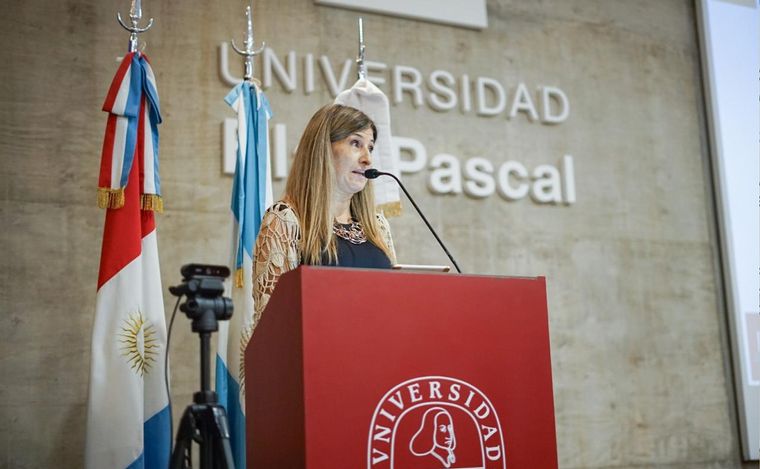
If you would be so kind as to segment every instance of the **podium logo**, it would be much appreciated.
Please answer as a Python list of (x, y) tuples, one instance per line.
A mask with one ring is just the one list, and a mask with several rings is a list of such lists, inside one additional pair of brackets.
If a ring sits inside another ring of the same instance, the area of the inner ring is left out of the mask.
[(375, 409), (369, 430), (367, 461), (367, 469), (445, 468), (450, 469), (483, 469), (506, 468), (505, 447), (500, 423), (494, 407), (484, 393), (471, 384), (455, 378), (439, 376), (426, 376), (412, 379), (399, 384), (385, 394)]

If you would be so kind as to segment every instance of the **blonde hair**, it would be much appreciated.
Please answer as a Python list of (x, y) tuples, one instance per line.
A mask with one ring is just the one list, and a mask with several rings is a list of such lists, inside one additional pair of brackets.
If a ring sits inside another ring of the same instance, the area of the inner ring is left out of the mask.
[[(375, 141), (377, 137), (377, 130), (371, 119), (359, 110), (337, 104), (323, 106), (312, 116), (305, 129), (297, 148), (295, 158), (290, 171), (285, 191), (285, 200), (293, 209), (299, 221), (301, 229), (300, 249), (302, 262), (306, 264), (320, 265), (326, 252), (330, 262), (337, 260), (337, 243), (333, 231), (333, 218), (331, 212), (332, 197), (335, 179), (331, 144), (346, 138), (352, 134), (371, 128)], [(381, 235), (374, 208), (374, 194), (370, 180), (363, 190), (353, 195), (350, 204), (351, 216), (361, 224), (367, 239), (380, 249), (391, 259), (390, 251)]]

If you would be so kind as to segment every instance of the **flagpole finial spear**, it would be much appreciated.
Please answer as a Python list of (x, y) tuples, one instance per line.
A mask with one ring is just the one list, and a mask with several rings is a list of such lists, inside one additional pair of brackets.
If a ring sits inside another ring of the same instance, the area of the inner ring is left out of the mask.
[(359, 46), (359, 50), (358, 55), (356, 60), (358, 71), (358, 79), (366, 79), (367, 75), (365, 60), (365, 49), (363, 29), (363, 19), (361, 16), (358, 20)]
[(254, 46), (253, 19), (253, 15), (251, 6), (246, 6), (247, 30), (246, 37), (244, 41), (244, 48), (239, 48), (235, 43), (234, 38), (231, 42), (233, 49), (239, 54), (245, 57), (245, 72), (244, 79), (249, 82), (254, 80), (253, 65), (253, 58), (264, 50), (266, 43), (262, 41), (262, 45), (257, 50)]
[(131, 3), (129, 18), (130, 18), (131, 25), (127, 27), (121, 16), (120, 12), (117, 12), (117, 20), (122, 27), (131, 33), (129, 41), (129, 52), (131, 53), (138, 50), (138, 34), (146, 31), (152, 27), (153, 23), (153, 18), (148, 19), (148, 24), (144, 27), (139, 27), (138, 24), (142, 17), (141, 0), (132, 0)]

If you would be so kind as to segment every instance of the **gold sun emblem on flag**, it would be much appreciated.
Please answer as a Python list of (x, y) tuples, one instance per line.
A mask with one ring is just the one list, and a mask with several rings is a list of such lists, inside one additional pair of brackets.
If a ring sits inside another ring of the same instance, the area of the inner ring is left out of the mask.
[(119, 336), (120, 347), (122, 354), (127, 360), (132, 370), (138, 373), (142, 376), (150, 371), (151, 366), (156, 362), (159, 346), (155, 328), (143, 317), (142, 313), (138, 310), (123, 321), (122, 327)]

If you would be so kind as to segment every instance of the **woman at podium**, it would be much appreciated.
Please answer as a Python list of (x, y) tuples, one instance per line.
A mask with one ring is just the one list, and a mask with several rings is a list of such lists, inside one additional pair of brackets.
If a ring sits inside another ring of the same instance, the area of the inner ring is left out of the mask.
[(376, 126), (368, 116), (355, 108), (334, 104), (322, 107), (310, 119), (299, 142), (287, 182), (284, 197), (265, 212), (255, 246), (253, 290), (255, 307), (254, 324), (258, 322), (280, 275), (302, 264), (370, 268), (390, 268), (395, 261), (395, 253), (388, 222), (382, 214), (375, 211), (372, 185), (362, 173), (372, 165), (372, 152), (377, 136)]

